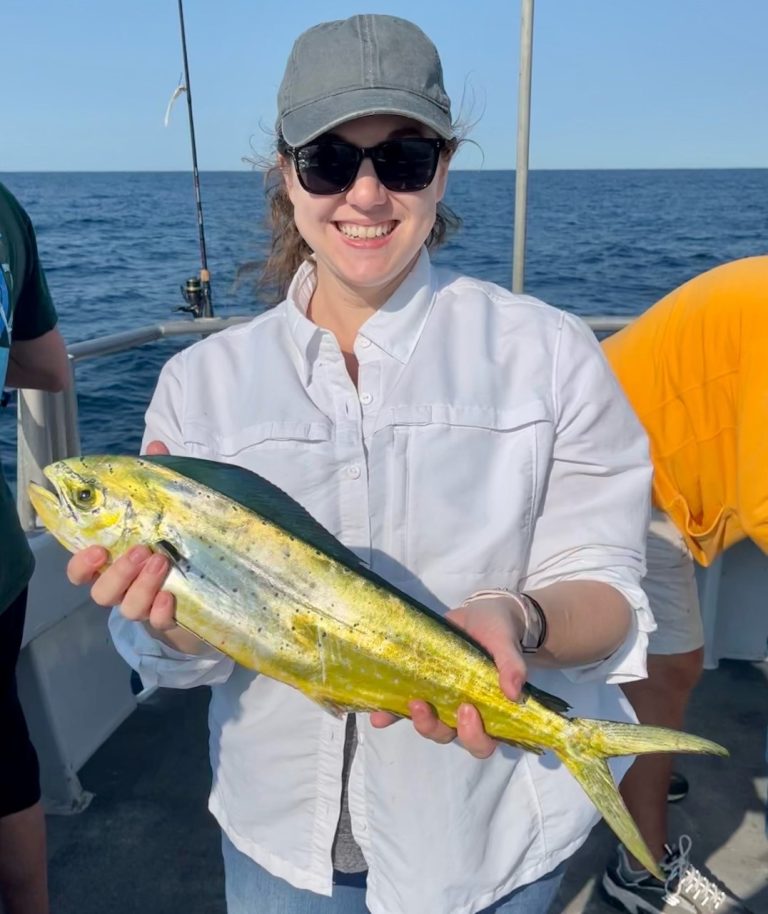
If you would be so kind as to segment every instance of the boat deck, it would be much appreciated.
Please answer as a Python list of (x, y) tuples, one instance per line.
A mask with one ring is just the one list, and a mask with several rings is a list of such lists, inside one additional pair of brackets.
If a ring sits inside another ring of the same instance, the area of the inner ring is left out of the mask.
[[(48, 817), (52, 910), (58, 914), (225, 914), (218, 829), (205, 807), (210, 778), (207, 750), (207, 688), (184, 692), (160, 690), (143, 703), (98, 750), (80, 772), (81, 782), (95, 796), (84, 813)], [(731, 749), (731, 759), (681, 758), (678, 766), (691, 780), (691, 792), (684, 801), (670, 807), (675, 829), (693, 837), (697, 863), (705, 863), (734, 891), (742, 896), (755, 914), (768, 914), (768, 844), (765, 833), (766, 770), (765, 757), (768, 710), (768, 662), (721, 661), (719, 669), (706, 671), (691, 706), (688, 730), (719, 740)], [(600, 823), (573, 862), (551, 914), (606, 914), (614, 910), (602, 900), (596, 884), (614, 842), (611, 833)]]

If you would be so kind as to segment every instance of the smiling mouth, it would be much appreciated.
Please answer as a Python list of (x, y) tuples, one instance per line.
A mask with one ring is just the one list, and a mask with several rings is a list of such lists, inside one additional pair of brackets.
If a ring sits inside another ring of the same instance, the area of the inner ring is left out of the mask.
[(339, 232), (348, 238), (362, 240), (375, 239), (385, 237), (389, 235), (394, 231), (398, 224), (396, 220), (381, 223), (374, 225), (363, 225), (345, 222), (336, 222), (335, 224)]

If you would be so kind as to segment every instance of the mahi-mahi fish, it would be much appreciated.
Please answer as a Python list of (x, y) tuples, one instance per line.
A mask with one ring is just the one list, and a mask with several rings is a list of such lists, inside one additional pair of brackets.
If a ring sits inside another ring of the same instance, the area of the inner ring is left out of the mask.
[(145, 544), (171, 558), (171, 569), (163, 587), (175, 595), (177, 623), (242, 665), (294, 687), (333, 713), (384, 710), (407, 718), (411, 699), (426, 699), (443, 722), (454, 728), (461, 703), (476, 705), (488, 735), (533, 754), (551, 750), (571, 772), (627, 849), (658, 878), (664, 878), (621, 798), (607, 764), (609, 757), (658, 752), (729, 753), (715, 742), (665, 728), (566, 716), (570, 706), (560, 699), (526, 683), (518, 701), (510, 701), (500, 689), (498, 673), (489, 653), (458, 627), (388, 583), (320, 525), (301, 505), (263, 478), (239, 467), (186, 457), (99, 456), (67, 459), (50, 465), (44, 471), (55, 492), (32, 483), (29, 496), (41, 520), (66, 548), (76, 551), (94, 543), (105, 547), (113, 559), (136, 544)]

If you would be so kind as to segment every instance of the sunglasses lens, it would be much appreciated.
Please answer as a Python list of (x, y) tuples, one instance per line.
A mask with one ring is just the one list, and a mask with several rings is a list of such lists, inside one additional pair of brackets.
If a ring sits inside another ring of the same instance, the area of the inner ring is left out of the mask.
[(307, 144), (296, 151), (296, 168), (301, 181), (306, 190), (313, 194), (326, 195), (340, 193), (351, 184), (359, 166), (359, 152), (354, 146), (345, 143), (324, 142)]
[[(368, 151), (378, 178), (388, 190), (398, 192), (418, 191), (427, 187), (435, 177), (441, 141), (427, 138), (416, 137), (384, 141)], [(362, 161), (362, 150), (348, 143), (327, 140), (308, 144), (295, 150), (295, 163), (300, 182), (309, 193), (320, 195), (330, 195), (343, 192), (352, 184)]]
[(391, 191), (411, 192), (426, 188), (434, 178), (439, 154), (439, 146), (435, 141), (424, 138), (405, 138), (381, 143), (375, 149), (373, 156), (374, 167), (381, 182)]

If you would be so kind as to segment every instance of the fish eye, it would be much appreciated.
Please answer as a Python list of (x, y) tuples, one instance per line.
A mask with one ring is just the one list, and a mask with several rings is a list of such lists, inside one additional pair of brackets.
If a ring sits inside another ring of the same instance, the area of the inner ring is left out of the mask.
[(95, 500), (95, 493), (92, 488), (85, 486), (78, 489), (75, 494), (76, 500), (79, 506), (87, 507), (93, 504)]

